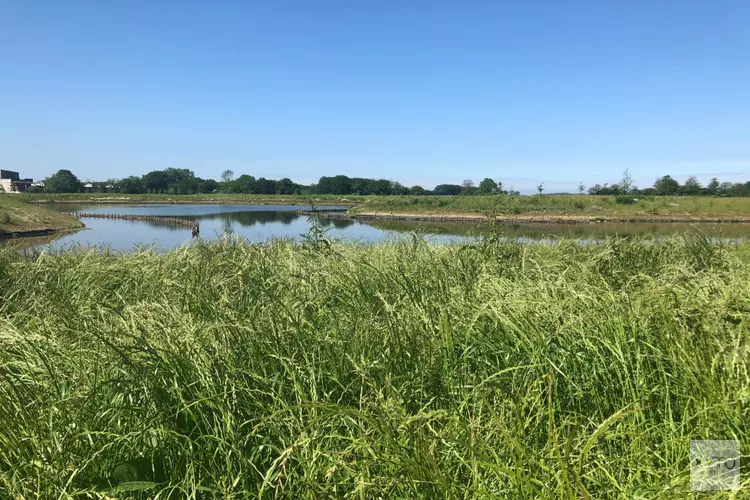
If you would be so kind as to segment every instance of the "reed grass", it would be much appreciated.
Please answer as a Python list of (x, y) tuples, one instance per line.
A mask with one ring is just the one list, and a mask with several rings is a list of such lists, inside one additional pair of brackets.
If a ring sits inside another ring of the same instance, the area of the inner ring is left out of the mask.
[(368, 246), (330, 242), (319, 234), (301, 245), (287, 240), (256, 245), (235, 239), (189, 245), (161, 255), (146, 248), (124, 253), (80, 249), (54, 253), (0, 252), (0, 496), (7, 498), (514, 498), (688, 498), (690, 439), (740, 439), (746, 447), (749, 435), (750, 266), (745, 249), (716, 244), (697, 234), (664, 240), (614, 239), (592, 246), (566, 240), (547, 246), (492, 241), (440, 246), (415, 238)]

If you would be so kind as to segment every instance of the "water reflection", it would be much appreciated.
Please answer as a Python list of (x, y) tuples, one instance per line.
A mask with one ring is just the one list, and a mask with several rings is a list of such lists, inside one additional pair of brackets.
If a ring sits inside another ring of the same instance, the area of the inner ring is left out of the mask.
[[(257, 224), (261, 225), (278, 223), (284, 225), (290, 225), (295, 221), (301, 218), (308, 218), (307, 216), (299, 215), (293, 211), (248, 211), (244, 212), (230, 212), (207, 214), (183, 216), (183, 218), (200, 222), (208, 220), (220, 220), (224, 224), (230, 226), (236, 223), (245, 227), (251, 227)], [(356, 221), (349, 219), (332, 219), (324, 217), (313, 217), (317, 224), (326, 227), (333, 227), (338, 229), (342, 229), (353, 225)]]

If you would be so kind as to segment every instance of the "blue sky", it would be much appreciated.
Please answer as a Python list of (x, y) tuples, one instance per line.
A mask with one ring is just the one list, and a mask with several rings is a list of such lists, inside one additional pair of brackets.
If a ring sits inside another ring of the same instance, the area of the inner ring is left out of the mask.
[(0, 0), (0, 166), (38, 179), (66, 167), (83, 179), (119, 177), (167, 167), (189, 168), (202, 177), (218, 177), (223, 170), (308, 183), (323, 175), (343, 174), (391, 179), (427, 187), (489, 176), (525, 192), (544, 180), (547, 192), (618, 180), (626, 167), (640, 186), (650, 185), (658, 174), (750, 181), (750, 0), (731, 0), (363, 1), (186, 1)]

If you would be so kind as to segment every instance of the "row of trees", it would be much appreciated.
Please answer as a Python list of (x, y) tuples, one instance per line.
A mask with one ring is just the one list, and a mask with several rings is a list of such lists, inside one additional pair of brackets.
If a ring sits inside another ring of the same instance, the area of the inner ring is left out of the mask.
[(231, 171), (224, 171), (221, 181), (196, 177), (193, 172), (187, 169), (170, 168), (150, 172), (140, 177), (132, 176), (121, 179), (111, 179), (104, 182), (82, 183), (70, 170), (60, 170), (44, 180), (42, 191), (56, 193), (71, 193), (88, 191), (124, 193), (129, 194), (195, 194), (221, 192), (230, 193), (263, 194), (301, 194), (304, 187), (288, 179), (274, 180), (243, 175), (236, 179)]
[[(597, 184), (588, 189), (588, 194), (599, 195), (625, 195), (664, 196), (668, 195), (677, 196), (709, 196), (742, 197), (750, 196), (750, 182), (743, 183), (721, 182), (715, 177), (704, 187), (695, 176), (691, 176), (682, 184), (669, 175), (662, 176), (656, 180), (652, 187), (640, 189), (634, 185), (629, 170), (625, 170), (620, 182), (611, 185), (607, 184), (602, 185)], [(581, 184), (578, 192), (583, 192), (586, 188)]]
[(418, 185), (407, 187), (396, 182), (385, 179), (353, 178), (343, 175), (332, 177), (321, 177), (318, 183), (310, 186), (310, 191), (317, 194), (357, 195), (468, 195), (481, 194), (485, 195), (496, 194), (518, 194), (517, 191), (505, 191), (501, 182), (496, 182), (490, 178), (484, 178), (477, 187), (472, 180), (465, 180), (461, 185), (453, 184), (444, 184), (438, 185), (432, 190), (428, 190)]
[[(307, 186), (295, 183), (287, 178), (276, 180), (244, 175), (235, 178), (232, 170), (227, 170), (222, 173), (220, 181), (196, 177), (193, 172), (187, 169), (169, 168), (150, 172), (140, 177), (136, 176), (91, 183), (82, 182), (69, 170), (60, 170), (44, 180), (43, 191), (54, 193), (71, 193), (88, 191), (133, 194), (194, 194), (219, 192), (237, 194), (280, 194), (284, 195), (301, 194), (367, 195), (463, 195), (486, 194), (508, 194), (503, 188), (503, 184), (486, 177), (477, 187), (471, 180), (464, 181), (461, 185), (441, 184), (431, 191), (417, 185), (410, 188), (386, 179), (352, 178), (342, 175), (331, 177), (321, 177), (318, 183)], [(510, 194), (518, 194), (512, 190)]]
[[(518, 191), (505, 190), (502, 183), (487, 177), (476, 186), (471, 180), (466, 180), (461, 184), (442, 184), (429, 191), (418, 185), (410, 187), (385, 179), (351, 178), (347, 176), (321, 177), (316, 185), (300, 185), (287, 178), (276, 180), (244, 175), (235, 178), (231, 170), (223, 171), (220, 181), (197, 177), (188, 169), (168, 168), (150, 172), (140, 177), (136, 176), (93, 183), (82, 183), (70, 170), (61, 170), (44, 180), (43, 191), (55, 193), (70, 193), (87, 191), (124, 193), (129, 194), (149, 193), (160, 194), (195, 194), (216, 192), (242, 194), (280, 194), (285, 195), (304, 194), (363, 195), (479, 195), (504, 194), (518, 195)], [(715, 177), (704, 187), (693, 175), (682, 184), (668, 175), (658, 178), (652, 187), (640, 189), (634, 185), (630, 172), (626, 169), (620, 182), (614, 184), (594, 185), (588, 189), (588, 193), (594, 195), (656, 195), (748, 197), (750, 193), (750, 182), (742, 183), (721, 182)], [(586, 193), (586, 187), (581, 183), (577, 189), (580, 194)], [(539, 194), (543, 193), (544, 187), (542, 183), (537, 188)]]

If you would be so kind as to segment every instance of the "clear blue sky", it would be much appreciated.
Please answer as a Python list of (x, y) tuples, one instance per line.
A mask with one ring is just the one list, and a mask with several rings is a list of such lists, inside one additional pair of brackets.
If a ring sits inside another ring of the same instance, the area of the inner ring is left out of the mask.
[(66, 167), (83, 179), (119, 177), (167, 167), (189, 168), (202, 177), (218, 177), (223, 170), (308, 183), (325, 174), (386, 178), (423, 186), (489, 177), (524, 191), (545, 180), (547, 192), (618, 180), (627, 166), (640, 187), (652, 184), (656, 174), (697, 175), (704, 181), (713, 174), (727, 180), (750, 180), (750, 0), (553, 0), (541, 1), (345, 0), (290, 1), (0, 0), (0, 166), (38, 179)]

